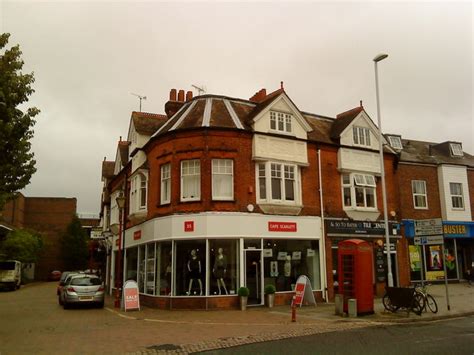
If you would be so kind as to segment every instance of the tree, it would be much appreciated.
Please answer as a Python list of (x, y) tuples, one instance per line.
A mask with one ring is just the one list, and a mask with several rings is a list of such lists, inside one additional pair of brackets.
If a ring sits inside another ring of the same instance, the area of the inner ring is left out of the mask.
[(61, 249), (66, 269), (71, 270), (79, 270), (84, 269), (87, 265), (88, 257), (89, 253), (87, 245), (88, 235), (82, 227), (78, 217), (74, 216), (72, 220), (68, 226), (66, 231), (63, 235), (61, 241)]
[(43, 245), (41, 236), (37, 233), (33, 231), (17, 229), (9, 232), (5, 238), (0, 242), (0, 256), (4, 259), (8, 260), (9, 259), (17, 260), (23, 263), (33, 263), (37, 261), (39, 252), (41, 251)]
[(34, 117), (40, 112), (36, 107), (27, 108), (23, 111), (17, 107), (26, 103), (29, 97), (34, 91), (31, 86), (34, 81), (34, 73), (26, 74), (21, 73), (24, 63), (21, 57), (22, 53), (18, 45), (5, 50), (10, 34), (4, 32), (0, 37), (0, 153), (0, 211), (2, 210), (6, 201), (12, 194), (28, 185), (32, 176), (36, 172), (34, 155), (31, 151), (30, 140), (33, 136)]

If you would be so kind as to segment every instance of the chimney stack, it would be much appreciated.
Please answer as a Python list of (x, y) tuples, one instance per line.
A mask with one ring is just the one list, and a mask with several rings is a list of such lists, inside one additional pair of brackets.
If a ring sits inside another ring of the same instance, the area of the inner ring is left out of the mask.
[(250, 101), (258, 103), (263, 101), (266, 97), (266, 90), (267, 89), (263, 88), (262, 89), (253, 95), (249, 100)]
[(186, 101), (188, 101), (192, 100), (193, 96), (193, 92), (191, 91), (187, 91), (186, 96)]
[(185, 94), (184, 90), (179, 90), (178, 95), (178, 102), (184, 102), (184, 98)]

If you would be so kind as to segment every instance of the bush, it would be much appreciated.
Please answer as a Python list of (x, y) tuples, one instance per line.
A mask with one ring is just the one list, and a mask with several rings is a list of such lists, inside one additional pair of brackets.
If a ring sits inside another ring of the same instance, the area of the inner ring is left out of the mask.
[(249, 293), (249, 289), (248, 288), (243, 286), (238, 289), (238, 296), (243, 297), (248, 297)]
[(275, 286), (271, 284), (267, 285), (266, 285), (264, 290), (265, 294), (274, 294), (276, 291)]

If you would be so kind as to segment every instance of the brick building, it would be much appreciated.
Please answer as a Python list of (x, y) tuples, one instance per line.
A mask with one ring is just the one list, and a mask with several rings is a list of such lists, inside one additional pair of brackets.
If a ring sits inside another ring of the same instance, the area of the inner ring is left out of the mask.
[[(339, 283), (336, 271), (338, 241), (357, 237), (369, 241), (380, 254), (391, 253), (397, 285), (409, 284), (408, 244), (400, 232), (400, 212), (396, 171), (399, 153), (389, 145), (385, 145), (384, 158), (390, 220), (390, 246), (385, 246), (378, 146), (378, 130), (361, 105), (332, 118), (300, 111), (284, 90), (283, 86), (269, 95), (264, 88), (247, 100), (215, 95), (193, 97), (191, 92), (171, 90), (164, 115), (133, 112), (126, 141), (119, 140), (115, 161), (103, 161), (102, 226), (113, 235), (108, 284), (113, 287), (122, 264), (121, 251), (125, 249), (124, 279), (135, 279), (138, 283), (142, 302), (166, 308), (225, 308), (238, 306), (237, 289), (244, 284), (250, 289), (249, 303), (263, 304), (263, 286), (273, 284), (277, 290), (276, 303), (287, 303), (291, 298), (297, 277), (303, 274), (308, 276), (317, 299), (332, 299)], [(376, 291), (381, 292), (385, 283), (385, 273), (377, 273), (374, 282)], [(125, 210), (119, 210), (116, 202), (118, 196), (126, 196)], [(125, 223), (123, 245), (120, 236), (122, 219)]]

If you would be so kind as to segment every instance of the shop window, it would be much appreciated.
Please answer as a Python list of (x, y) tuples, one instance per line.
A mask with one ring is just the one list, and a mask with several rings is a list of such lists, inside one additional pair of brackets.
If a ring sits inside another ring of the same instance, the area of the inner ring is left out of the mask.
[(137, 281), (137, 276), (138, 254), (138, 249), (139, 248), (136, 247), (132, 248), (128, 248), (126, 251), (126, 261), (125, 276), (125, 280), (132, 280)]
[(310, 240), (282, 240), (276, 239), (274, 240), (264, 240), (264, 247), (263, 251), (264, 263), (264, 286), (271, 284), (275, 286), (277, 291), (293, 291), (297, 280), (300, 275), (305, 275), (309, 277), (313, 290), (317, 290), (321, 288), (320, 262), (319, 247), (318, 241)]
[(355, 126), (353, 128), (353, 137), (354, 145), (364, 146), (369, 148), (371, 144), (370, 139), (370, 131), (368, 128)]
[(140, 293), (144, 293), (145, 289), (145, 271), (146, 253), (146, 249), (145, 245), (141, 245), (138, 249), (138, 280), (137, 280), (139, 291)]
[(170, 296), (171, 294), (172, 265), (172, 246), (171, 242), (163, 242), (157, 244), (157, 248), (156, 253), (157, 257), (156, 266), (156, 282), (155, 293), (158, 295)]
[(206, 285), (206, 243), (204, 240), (193, 241), (175, 241), (176, 272), (175, 281), (175, 291), (174, 295), (179, 296), (194, 296), (205, 295)]
[(155, 295), (155, 243), (151, 243), (146, 245), (146, 269), (145, 271), (146, 275), (145, 294)]
[(294, 204), (299, 203), (300, 199), (298, 185), (299, 187), (299, 170), (296, 165), (276, 163), (273, 162), (257, 163), (258, 187), (259, 194), (258, 198), (260, 202), (278, 203), (287, 204)]
[(200, 200), (200, 161), (197, 159), (193, 160), (186, 160), (181, 162), (181, 201), (193, 201)]
[(412, 188), (414, 207), (417, 209), (427, 209), (427, 199), (426, 186), (426, 182), (421, 180), (412, 180)]
[(354, 174), (342, 174), (342, 189), (343, 203), (344, 207), (368, 209), (376, 209), (376, 184), (374, 175)]
[(161, 166), (161, 195), (160, 200), (161, 204), (165, 204), (170, 203), (171, 189), (171, 164), (168, 163)]
[(239, 263), (238, 240), (209, 240), (209, 256), (211, 271), (209, 274), (210, 279), (209, 282), (210, 295), (233, 295), (237, 293)]
[(233, 160), (229, 159), (212, 159), (212, 196), (213, 200), (233, 200)]
[(461, 183), (450, 183), (450, 191), (451, 195), (452, 207), (454, 209), (464, 209), (463, 192)]
[(455, 249), (454, 240), (452, 239), (445, 239), (445, 243), (444, 247), (445, 256), (444, 261), (446, 264), (447, 278), (450, 279), (456, 279), (458, 278), (457, 265), (457, 261)]
[(422, 280), (423, 276), (423, 266), (422, 251), (422, 247), (417, 245), (409, 245), (410, 272), (410, 276), (412, 281), (417, 281)]

